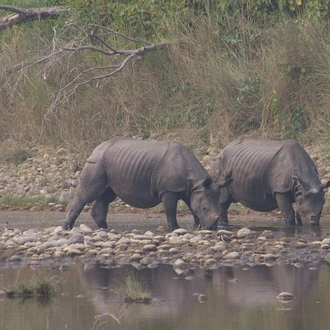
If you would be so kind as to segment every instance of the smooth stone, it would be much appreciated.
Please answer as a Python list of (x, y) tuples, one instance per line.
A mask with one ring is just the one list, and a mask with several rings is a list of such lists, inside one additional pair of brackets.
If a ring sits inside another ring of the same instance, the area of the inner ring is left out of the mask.
[(142, 249), (145, 251), (149, 252), (153, 251), (157, 251), (157, 246), (153, 244), (146, 244), (148, 245), (144, 245)]
[(217, 243), (213, 246), (211, 248), (212, 251), (217, 252), (221, 252), (226, 250), (227, 246), (227, 244), (223, 242), (219, 242)]
[(94, 231), (91, 229), (91, 228), (84, 224), (81, 224), (79, 227), (83, 233), (90, 233)]
[(74, 234), (69, 238), (69, 243), (72, 244), (80, 243), (84, 243), (84, 238), (82, 234), (78, 233)]
[(321, 242), (322, 246), (324, 244), (329, 244), (330, 246), (330, 238), (326, 238), (322, 240)]
[(283, 302), (286, 301), (290, 301), (294, 299), (295, 299), (295, 297), (292, 293), (286, 292), (281, 292), (276, 298), (281, 301)]
[(240, 256), (240, 254), (239, 253), (234, 251), (235, 252), (231, 252), (227, 254), (222, 258), (226, 260), (234, 259), (238, 259)]
[(181, 259), (177, 259), (174, 263), (173, 266), (177, 268), (183, 267), (187, 264)]
[(225, 235), (230, 237), (230, 236), (234, 234), (233, 232), (227, 230), (221, 229), (222, 230), (218, 230), (217, 233), (218, 236)]
[(242, 229), (238, 230), (237, 235), (238, 238), (244, 238), (250, 235), (251, 235), (252, 231), (248, 228), (240, 228)]
[(177, 236), (170, 236), (169, 241), (170, 244), (175, 245), (181, 245), (185, 244), (185, 242), (181, 237)]
[(128, 260), (130, 263), (135, 262), (139, 261), (138, 262), (142, 259), (142, 256), (139, 254), (136, 253), (134, 254), (130, 257), (129, 256)]
[(186, 229), (182, 228), (177, 228), (179, 229), (175, 229), (173, 232), (174, 234), (181, 235), (187, 234), (188, 232)]

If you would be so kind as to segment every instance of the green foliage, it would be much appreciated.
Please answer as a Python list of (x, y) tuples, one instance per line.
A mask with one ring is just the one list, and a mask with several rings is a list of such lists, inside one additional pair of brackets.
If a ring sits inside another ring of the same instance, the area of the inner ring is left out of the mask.
[(53, 203), (57, 202), (57, 201), (56, 197), (47, 198), (44, 196), (28, 196), (22, 197), (6, 196), (2, 196), (4, 197), (0, 197), (0, 205), (1, 207), (10, 208), (20, 209), (25, 210), (31, 208), (32, 206), (36, 206), (42, 208), (47, 207), (49, 203)]
[(151, 293), (143, 287), (143, 285), (139, 279), (133, 274), (131, 274), (126, 277), (123, 285), (119, 288), (117, 293), (119, 294), (119, 295), (125, 302), (130, 303), (150, 303), (151, 301)]
[(29, 282), (25, 283), (11, 283), (1, 286), (1, 289), (6, 292), (7, 296), (9, 297), (30, 298), (34, 298), (44, 300), (42, 301), (49, 300), (55, 293), (55, 287), (51, 280), (43, 278), (44, 279), (33, 279)]
[[(175, 1), (155, 0), (115, 1), (95, 0), (33, 1), (28, 6), (69, 5), (72, 9), (72, 17), (80, 21), (85, 20), (106, 25), (130, 36), (144, 38), (152, 42), (171, 40), (169, 47), (147, 55), (127, 67), (119, 74), (102, 82), (97, 88), (93, 83), (82, 87), (56, 112), (45, 115), (51, 96), (86, 68), (109, 66), (109, 57), (89, 52), (74, 52), (65, 60), (32, 66), (25, 71), (12, 70), (16, 63), (23, 61), (29, 62), (48, 53), (52, 46), (53, 28), (60, 21), (34, 22), (26, 29), (20, 26), (1, 32), (1, 72), (0, 81), (2, 101), (0, 105), (0, 141), (11, 139), (25, 142), (18, 145), (41, 143), (67, 146), (81, 159), (85, 159), (93, 147), (114, 135), (142, 136), (148, 138), (179, 140), (193, 147), (213, 143), (220, 147), (238, 135), (251, 133), (276, 138), (293, 138), (298, 139), (307, 134), (310, 138), (329, 133), (330, 109), (330, 42), (327, 19), (327, 3), (320, 1), (299, 2), (284, 0), (275, 2), (262, 0), (238, 2), (229, 1), (183, 0)], [(2, 156), (8, 161), (18, 164), (30, 156), (23, 147), (16, 147)], [(120, 49), (130, 49), (141, 46), (112, 36), (107, 40), (109, 44)], [(58, 28), (57, 41), (63, 45), (75, 36), (72, 32)]]

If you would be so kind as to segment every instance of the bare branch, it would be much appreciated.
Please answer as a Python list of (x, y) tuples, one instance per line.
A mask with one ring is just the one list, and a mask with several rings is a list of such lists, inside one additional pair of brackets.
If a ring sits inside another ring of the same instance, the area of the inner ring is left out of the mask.
[[(168, 42), (151, 43), (146, 41), (129, 37), (107, 27), (94, 24), (88, 24), (82, 27), (76, 23), (71, 22), (64, 25), (53, 27), (53, 36), (48, 50), (44, 50), (33, 59), (18, 63), (4, 70), (6, 86), (10, 93), (10, 100), (18, 91), (17, 87), (19, 82), (28, 77), (28, 70), (40, 64), (41, 68), (41, 77), (47, 82), (51, 74), (61, 72), (56, 81), (52, 81), (52, 89), (54, 85), (54, 82), (59, 84), (59, 89), (52, 94), (46, 116), (60, 109), (62, 105), (69, 101), (71, 97), (77, 93), (78, 89), (85, 85), (92, 84), (97, 88), (103, 80), (111, 78), (121, 72), (129, 65), (134, 63), (146, 54), (168, 46)], [(0, 5), (0, 9), (9, 8), (13, 11), (17, 10), (17, 15), (26, 15), (32, 11), (13, 7)], [(129, 49), (122, 49), (119, 45), (133, 44), (133, 47)], [(94, 56), (90, 59), (87, 54), (99, 54), (102, 56)], [(82, 52), (88, 56), (79, 57)]]
[[(74, 27), (79, 33), (79, 37), (72, 41), (70, 47), (66, 46), (62, 48), (63, 52), (73, 53), (84, 52), (90, 52), (99, 53), (108, 57), (112, 56), (113, 58), (111, 64), (103, 66), (96, 66), (91, 68), (87, 68), (76, 75), (71, 81), (54, 93), (46, 115), (55, 111), (59, 106), (68, 101), (69, 98), (75, 94), (80, 87), (96, 82), (96, 88), (105, 79), (112, 77), (120, 72), (130, 63), (148, 53), (168, 46), (169, 42), (162, 42), (154, 44), (125, 36), (109, 28), (93, 24), (89, 24), (83, 31), (75, 24), (71, 23), (66, 26)], [(107, 42), (107, 38), (109, 35), (119, 37), (134, 43), (145, 43), (142, 47), (128, 50), (118, 49), (112, 46)], [(100, 33), (94, 33), (96, 28), (102, 31)], [(93, 44), (84, 45), (87, 41)], [(88, 33), (89, 28), (93, 30), (91, 33)], [(106, 34), (102, 32), (106, 30)]]
[(0, 9), (6, 10), (16, 13), (7, 16), (3, 18), (0, 18), (0, 31), (8, 28), (16, 24), (20, 24), (29, 21), (49, 19), (54, 19), (59, 17), (60, 13), (67, 12), (71, 11), (69, 7), (54, 7), (38, 8), (34, 8), (26, 9), (13, 6), (0, 5)]

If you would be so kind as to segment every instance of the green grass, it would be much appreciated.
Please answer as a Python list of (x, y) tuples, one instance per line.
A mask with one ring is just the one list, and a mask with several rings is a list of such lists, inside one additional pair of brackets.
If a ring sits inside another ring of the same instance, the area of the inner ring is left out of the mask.
[(55, 287), (51, 280), (47, 279), (33, 279), (29, 282), (25, 283), (12, 283), (5, 285), (3, 285), (1, 289), (6, 293), (9, 298), (33, 298), (37, 299), (46, 300), (55, 294)]
[(24, 209), (25, 208), (29, 208), (33, 206), (45, 207), (51, 202), (55, 202), (55, 198), (47, 198), (43, 196), (31, 197), (14, 197), (6, 196), (0, 198), (0, 206), (7, 207), (11, 207)]
[[(64, 146), (76, 154), (77, 159), (86, 159), (93, 147), (114, 135), (147, 136), (161, 140), (178, 140), (194, 148), (213, 144), (219, 149), (238, 135), (253, 133), (264, 137), (279, 138), (292, 138), (311, 141), (322, 135), (329, 136), (330, 108), (330, 39), (326, 22), (305, 21), (301, 19), (284, 18), (274, 24), (255, 21), (239, 13), (234, 17), (222, 13), (210, 20), (202, 16), (190, 17), (191, 25), (187, 25), (185, 20), (166, 25), (164, 40), (170, 41), (169, 47), (147, 55), (134, 65), (96, 86), (91, 84), (77, 90), (74, 97), (45, 117), (51, 95), (74, 78), (75, 72), (90, 68), (111, 65), (112, 58), (83, 52), (76, 53), (58, 62), (41, 64), (24, 72), (25, 79), (21, 79), (20, 72), (1, 75), (0, 86), (5, 86), (3, 101), (0, 106), (0, 113), (2, 120), (0, 124), (1, 140), (14, 139), (17, 146), (5, 157), (8, 161), (19, 164), (30, 156), (24, 146), (41, 143), (56, 146)], [(52, 33), (51, 26), (37, 33), (32, 28), (23, 30), (25, 26), (5, 31), (3, 50), (9, 61), (2, 70), (22, 60), (31, 63), (31, 49), (44, 53), (47, 49), (47, 36)], [(124, 40), (120, 48), (130, 49), (136, 46)], [(57, 38), (71, 38), (59, 30)], [(160, 41), (155, 34), (152, 39)], [(110, 45), (115, 41), (106, 40)], [(45, 72), (45, 79), (40, 72)]]
[(125, 279), (123, 284), (116, 291), (119, 296), (127, 303), (141, 303), (146, 304), (151, 303), (151, 292), (147, 290), (143, 287), (143, 285), (139, 279), (136, 276), (132, 275), (128, 275)]

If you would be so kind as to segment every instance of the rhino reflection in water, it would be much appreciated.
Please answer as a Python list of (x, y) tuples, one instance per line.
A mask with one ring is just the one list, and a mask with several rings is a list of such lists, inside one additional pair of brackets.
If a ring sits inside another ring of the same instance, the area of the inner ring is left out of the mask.
[(223, 291), (227, 303), (248, 308), (253, 308), (264, 307), (268, 305), (273, 305), (277, 303), (276, 297), (282, 292), (288, 292), (293, 294), (296, 298), (292, 303), (295, 305), (300, 303), (304, 299), (305, 295), (310, 293), (319, 276), (319, 270), (311, 270), (307, 267), (301, 268), (297, 268), (291, 265), (281, 266), (268, 266), (264, 265), (255, 267), (247, 271), (240, 268), (236, 268), (222, 267), (219, 271), (214, 273), (214, 277), (215, 291)]
[(91, 266), (84, 270), (83, 266), (79, 269), (80, 279), (89, 297), (93, 301), (98, 314), (109, 313), (120, 319), (124, 319), (130, 316), (131, 310), (121, 302), (118, 296), (118, 289), (124, 282), (125, 277), (134, 272), (137, 279), (144, 283), (146, 287), (159, 302), (147, 305), (143, 305), (139, 311), (139, 318), (150, 320), (169, 320), (186, 315), (187, 319), (191, 317), (191, 313), (196, 313), (196, 307), (199, 303), (195, 293), (206, 294), (209, 299), (207, 308), (225, 308), (223, 306), (238, 306), (243, 309), (263, 308), (268, 305), (273, 307), (278, 304), (276, 296), (283, 291), (290, 292), (296, 296), (293, 305), (300, 304), (307, 294), (310, 293), (319, 276), (319, 270), (312, 271), (307, 268), (296, 268), (290, 265), (284, 266), (259, 266), (250, 268), (246, 271), (241, 268), (222, 267), (215, 270), (196, 269), (191, 273), (193, 280), (187, 281), (183, 275), (180, 279), (173, 279), (178, 276), (174, 271), (172, 266), (163, 266), (152, 270), (147, 268), (139, 271), (135, 270), (130, 267), (124, 268), (107, 269), (96, 266)]
[[(227, 171), (231, 171), (233, 180), (232, 184), (226, 188), (222, 189), (220, 197), (220, 223), (224, 224), (228, 223), (227, 211), (231, 203), (239, 202), (247, 207), (256, 211), (267, 212), (279, 208), (287, 224), (294, 225), (296, 218), (297, 224), (308, 223), (312, 225), (319, 225), (321, 215), (324, 203), (324, 189), (330, 186), (330, 181), (324, 184), (320, 182), (317, 169), (311, 158), (298, 142), (292, 140), (282, 141), (263, 140), (251, 137), (240, 137), (226, 146), (212, 162), (210, 174), (215, 180)], [(296, 214), (291, 204), (296, 202)]]
[(184, 279), (185, 276), (177, 279), (172, 279), (178, 276), (171, 266), (163, 266), (152, 270), (148, 268), (137, 270), (131, 267), (125, 267), (109, 269), (89, 265), (85, 267), (78, 265), (79, 269), (80, 279), (90, 299), (94, 302), (96, 310), (100, 313), (110, 313), (119, 319), (124, 319), (130, 316), (130, 313), (134, 313), (135, 309), (129, 309), (126, 304), (123, 304), (123, 297), (119, 297), (120, 289), (125, 284), (125, 280), (128, 276), (132, 276), (144, 285), (145, 289), (152, 293), (152, 299), (156, 299), (157, 303), (146, 304), (140, 305), (139, 316), (148, 319), (160, 320), (178, 316), (189, 310), (192, 304), (198, 303), (197, 298), (193, 293), (205, 293), (209, 280), (202, 271), (194, 273), (195, 279), (190, 281)]
[(178, 228), (176, 213), (177, 203), (180, 199), (184, 201), (193, 215), (196, 228), (200, 224), (209, 229), (216, 228), (219, 216), (219, 207), (218, 203), (220, 191), (220, 187), (226, 186), (231, 183), (232, 179), (226, 177), (224, 181), (219, 180), (218, 184), (214, 184), (210, 176), (195, 156), (182, 144), (174, 142), (145, 141), (126, 138), (116, 138), (104, 142), (94, 149), (92, 155), (88, 158), (80, 176), (76, 195), (70, 205), (63, 228), (65, 230), (72, 228), (76, 219), (82, 210), (86, 203), (95, 201), (92, 210), (92, 216), (99, 228), (107, 228), (106, 218), (109, 204), (118, 197), (131, 206), (141, 208), (150, 208), (162, 203), (170, 229)]

